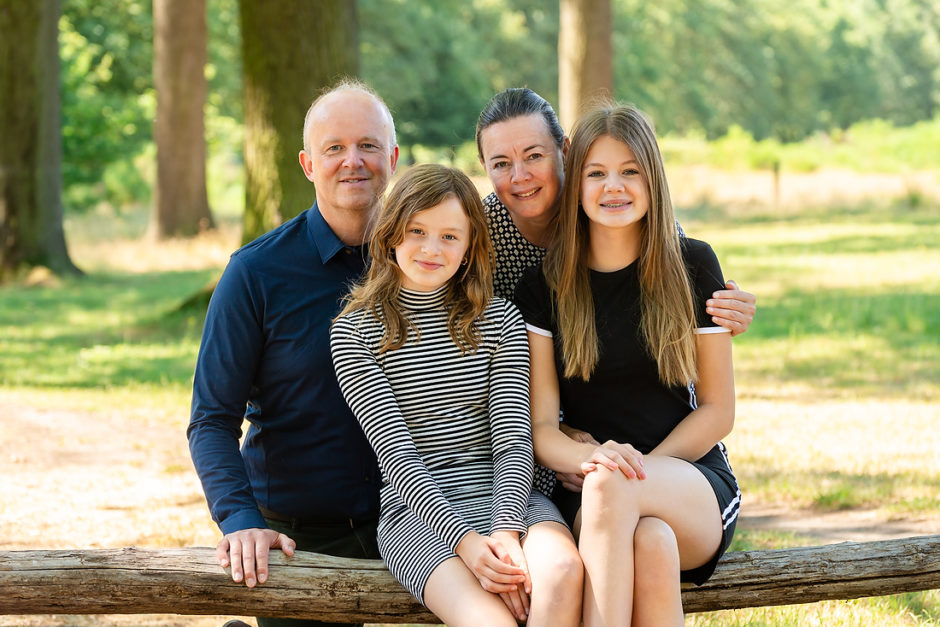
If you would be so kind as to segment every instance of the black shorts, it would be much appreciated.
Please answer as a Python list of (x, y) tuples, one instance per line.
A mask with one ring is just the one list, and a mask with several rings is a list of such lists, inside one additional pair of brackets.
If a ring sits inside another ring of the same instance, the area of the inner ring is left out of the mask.
[[(736, 479), (728, 462), (725, 447), (719, 442), (712, 450), (700, 459), (692, 463), (708, 480), (716, 496), (721, 514), (723, 530), (720, 546), (713, 557), (705, 564), (696, 568), (681, 572), (681, 581), (700, 585), (706, 582), (713, 573), (720, 558), (728, 548), (733, 537), (741, 501), (741, 495)], [(573, 528), (575, 517), (581, 506), (581, 493), (572, 492), (565, 489), (558, 482), (553, 493), (552, 498), (568, 524)]]

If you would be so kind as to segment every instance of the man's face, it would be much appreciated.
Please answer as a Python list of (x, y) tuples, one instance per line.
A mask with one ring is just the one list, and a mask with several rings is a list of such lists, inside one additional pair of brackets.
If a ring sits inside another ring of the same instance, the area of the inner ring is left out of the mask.
[(366, 93), (351, 90), (337, 92), (323, 99), (315, 109), (307, 138), (310, 153), (301, 153), (301, 163), (307, 178), (315, 184), (318, 204), (324, 214), (346, 211), (370, 211), (377, 208), (397, 162), (397, 146), (392, 145), (392, 124), (385, 110), (376, 100)]

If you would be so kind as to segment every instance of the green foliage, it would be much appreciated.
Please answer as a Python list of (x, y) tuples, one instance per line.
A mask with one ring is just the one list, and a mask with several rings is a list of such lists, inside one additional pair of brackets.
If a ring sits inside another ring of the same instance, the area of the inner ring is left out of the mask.
[(896, 127), (890, 122), (875, 119), (857, 123), (846, 129), (825, 133), (819, 132), (799, 142), (783, 143), (773, 138), (758, 140), (748, 131), (737, 125), (732, 125), (724, 135), (708, 142), (701, 133), (665, 136), (660, 140), (661, 149), (668, 165), (708, 164), (712, 168), (732, 170), (762, 169), (770, 171), (777, 162), (784, 171), (806, 172), (824, 168), (844, 169), (867, 172), (892, 173), (940, 169), (940, 115), (932, 120), (921, 121), (906, 127)]
[[(613, 0), (616, 97), (636, 104), (651, 114), (661, 134), (683, 137), (690, 150), (717, 167), (770, 169), (778, 160), (785, 170), (806, 171), (830, 165), (862, 169), (875, 162), (882, 171), (935, 168), (940, 98), (940, 5), (928, 0), (683, 0)], [(396, 118), (405, 163), (414, 158), (412, 146), (445, 149), (444, 158), (471, 168), (476, 159), (458, 156), (473, 135), (478, 112), (495, 91), (526, 84), (553, 102), (557, 101), (558, 2), (538, 0), (358, 0), (361, 74), (385, 97)], [(65, 206), (78, 211), (102, 202), (117, 206), (149, 202), (152, 119), (156, 108), (152, 82), (152, 4), (146, 0), (64, 0), (60, 31), (62, 63)], [(206, 130), (210, 161), (210, 198), (214, 210), (236, 211), (243, 205), (239, 170), (242, 162), (242, 65), (237, 0), (213, 0), (208, 3), (209, 50)], [(704, 147), (704, 139), (720, 139), (714, 147)]]
[[(149, 184), (132, 162), (150, 140), (155, 109), (152, 74), (152, 17), (150, 4), (135, 0), (65, 0), (60, 21), (60, 51), (62, 66), (62, 113), (64, 204), (69, 209), (85, 209), (101, 201), (120, 207), (126, 201), (147, 199)], [(118, 164), (117, 170), (105, 175), (109, 167)]]
[(476, 119), (483, 106), (495, 91), (510, 86), (529, 84), (547, 96), (554, 96), (557, 71), (553, 43), (557, 38), (557, 2), (549, 9), (534, 0), (516, 0), (503, 4), (489, 0), (418, 2), (399, 0), (359, 0), (361, 74), (386, 100), (395, 117), (399, 143), (408, 148), (415, 144), (451, 148), (473, 138)]

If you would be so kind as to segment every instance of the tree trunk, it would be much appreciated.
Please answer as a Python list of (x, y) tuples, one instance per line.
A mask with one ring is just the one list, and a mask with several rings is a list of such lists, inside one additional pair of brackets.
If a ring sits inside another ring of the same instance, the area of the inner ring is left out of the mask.
[[(219, 567), (213, 548), (148, 549), (0, 551), (0, 614), (134, 614), (151, 613), (259, 615), (316, 619), (334, 622), (401, 623), (438, 623), (391, 575), (381, 561), (341, 558), (299, 551), (289, 559), (280, 551), (271, 552), (269, 581), (253, 589), (232, 582), (231, 575)], [(682, 600), (686, 613), (736, 608), (798, 604), (830, 599), (848, 599), (940, 588), (940, 535), (871, 542), (848, 542), (834, 545), (726, 553), (711, 579), (702, 586), (683, 585)]]
[(149, 233), (157, 238), (194, 235), (214, 226), (208, 204), (206, 184), (206, 147), (204, 127), (204, 108), (207, 92), (205, 69), (207, 56), (206, 0), (153, 0), (154, 35), (154, 78), (157, 96), (157, 117), (153, 128), (157, 150), (157, 180)]
[(243, 222), (243, 241), (247, 242), (308, 208), (315, 199), (315, 190), (303, 174), (297, 155), (302, 146), (302, 131), (305, 113), (320, 90), (343, 76), (354, 76), (358, 71), (356, 7), (354, 0), (324, 0), (317, 2), (302, 0), (240, 0), (243, 55), (245, 102), (244, 112), (246, 185), (246, 204)]
[(68, 256), (63, 227), (63, 210), (61, 196), (61, 169), (62, 153), (60, 127), (58, 25), (60, 0), (0, 0), (0, 140), (0, 282), (16, 277), (30, 267), (45, 266), (57, 274), (82, 274)]
[(584, 108), (599, 98), (613, 96), (612, 28), (611, 0), (560, 0), (560, 23), (558, 53), (559, 73), (559, 115), (562, 126), (569, 132), (578, 116), (583, 112)]

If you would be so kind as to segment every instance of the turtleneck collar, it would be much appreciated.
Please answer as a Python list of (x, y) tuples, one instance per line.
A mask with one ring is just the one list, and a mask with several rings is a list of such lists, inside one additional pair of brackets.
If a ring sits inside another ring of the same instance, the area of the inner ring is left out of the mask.
[(435, 290), (430, 292), (425, 292), (410, 290), (403, 288), (400, 289), (398, 300), (401, 305), (406, 309), (413, 311), (417, 311), (433, 309), (441, 306), (445, 299), (449, 285), (446, 284)]

